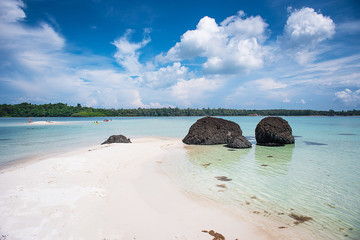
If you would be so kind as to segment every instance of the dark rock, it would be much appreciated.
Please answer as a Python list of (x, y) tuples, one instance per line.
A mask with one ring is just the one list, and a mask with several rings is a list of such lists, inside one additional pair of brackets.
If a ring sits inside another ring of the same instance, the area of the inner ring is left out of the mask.
[(234, 138), (230, 137), (228, 140), (228, 144), (226, 146), (230, 148), (251, 148), (252, 146), (252, 144), (243, 136), (239, 136)]
[(247, 144), (243, 143), (248, 147), (251, 147), (251, 143), (246, 140), (242, 135), (242, 131), (239, 125), (234, 122), (219, 118), (209, 117), (205, 117), (200, 119), (195, 123), (191, 126), (188, 133), (183, 140), (184, 144), (203, 145), (228, 144), (229, 140), (240, 137), (242, 142), (247, 142)]
[(120, 143), (131, 143), (130, 139), (122, 135), (114, 135), (110, 136), (105, 142), (101, 143), (103, 144)]
[(285, 144), (292, 144), (295, 142), (294, 137), (292, 134), (292, 130), (290, 126), (287, 121), (279, 117), (266, 117), (260, 121), (256, 127), (255, 132), (255, 137), (258, 145), (269, 146), (281, 146)]

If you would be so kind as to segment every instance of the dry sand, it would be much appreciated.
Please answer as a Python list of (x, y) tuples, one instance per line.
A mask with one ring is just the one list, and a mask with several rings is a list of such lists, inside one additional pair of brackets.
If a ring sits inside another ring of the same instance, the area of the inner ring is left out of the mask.
[(163, 162), (173, 160), (164, 158), (168, 151), (185, 151), (182, 142), (178, 139), (141, 138), (133, 140), (133, 144), (117, 144), (96, 146), (67, 154), (25, 164), (17, 165), (0, 170), (0, 240), (25, 239), (82, 239), (113, 240), (117, 239), (132, 240), (150, 239), (163, 240), (179, 239), (198, 240), (209, 240), (214, 238), (201, 230), (213, 230), (232, 240), (253, 239), (311, 239), (295, 228), (278, 229), (279, 224), (263, 217), (229, 208), (209, 200), (189, 194), (175, 185), (164, 171)]

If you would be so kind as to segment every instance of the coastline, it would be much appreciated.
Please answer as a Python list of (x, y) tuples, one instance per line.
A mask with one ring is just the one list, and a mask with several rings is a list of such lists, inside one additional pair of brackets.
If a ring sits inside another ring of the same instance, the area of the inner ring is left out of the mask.
[(313, 239), (299, 228), (280, 229), (277, 222), (236, 209), (231, 208), (189, 193), (177, 186), (169, 177), (163, 166), (166, 161), (172, 161), (167, 156), (169, 151), (184, 151), (184, 147), (180, 139), (172, 138), (132, 138), (133, 144), (123, 144), (101, 145), (85, 148), (40, 160), (16, 164), (0, 170), (0, 182), (5, 183), (0, 186), (0, 236), (10, 239), (68, 239), (72, 237), (78, 239), (213, 239), (206, 231), (213, 230), (221, 234), (227, 239)]

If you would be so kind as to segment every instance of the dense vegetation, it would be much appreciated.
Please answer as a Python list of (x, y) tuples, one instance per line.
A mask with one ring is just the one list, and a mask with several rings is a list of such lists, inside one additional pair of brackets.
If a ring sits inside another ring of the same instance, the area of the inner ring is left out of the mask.
[(102, 117), (121, 117), (144, 116), (247, 116), (251, 115), (272, 116), (309, 116), (313, 115), (330, 116), (360, 116), (360, 110), (336, 111), (330, 109), (329, 111), (301, 110), (274, 109), (270, 110), (256, 110), (226, 109), (222, 108), (214, 109), (206, 108), (198, 109), (160, 108), (153, 108), (147, 109), (143, 108), (131, 109), (107, 109), (83, 107), (79, 104), (76, 106), (70, 106), (62, 103), (37, 105), (29, 103), (23, 103), (14, 105), (2, 104), (0, 106), (0, 117)]

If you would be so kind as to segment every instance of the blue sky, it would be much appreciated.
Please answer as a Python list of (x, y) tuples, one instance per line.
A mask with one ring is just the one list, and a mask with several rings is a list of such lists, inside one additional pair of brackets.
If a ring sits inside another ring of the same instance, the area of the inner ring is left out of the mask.
[(261, 109), (281, 108), (290, 109), (344, 110), (360, 108), (360, 2), (356, 0), (299, 1), (279, 0), (243, 1), (174, 1), (56, 0), (0, 0), (0, 103), (12, 104), (26, 102), (39, 104), (63, 102), (73, 105), (80, 103), (85, 106), (112, 108), (171, 107)]

